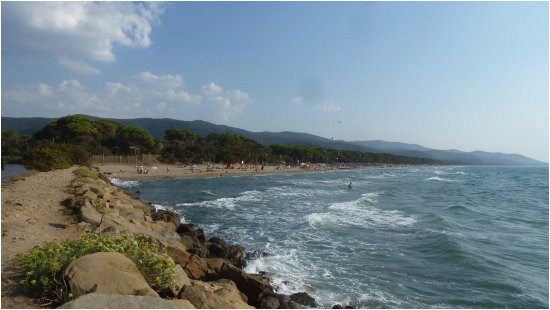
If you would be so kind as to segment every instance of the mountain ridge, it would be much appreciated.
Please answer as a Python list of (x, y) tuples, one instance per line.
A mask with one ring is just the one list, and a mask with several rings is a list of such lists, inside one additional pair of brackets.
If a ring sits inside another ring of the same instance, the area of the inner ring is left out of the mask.
[[(422, 157), (451, 162), (455, 164), (474, 165), (534, 165), (539, 166), (548, 164), (520, 154), (509, 154), (498, 152), (488, 152), (479, 150), (471, 152), (466, 152), (454, 149), (448, 150), (439, 150), (429, 148), (416, 144), (378, 140), (366, 140), (354, 141), (334, 140), (307, 133), (287, 131), (276, 132), (268, 131), (255, 132), (225, 125), (220, 125), (201, 120), (186, 121), (167, 118), (143, 118), (125, 119), (107, 118), (129, 125), (141, 127), (149, 131), (153, 137), (163, 137), (166, 130), (172, 128), (190, 130), (204, 136), (213, 133), (229, 132), (250, 138), (264, 144), (290, 144), (356, 151), (380, 153), (387, 153), (407, 156)], [(58, 118), (30, 117), (8, 117), (2, 116), (2, 130), (15, 130), (21, 134), (32, 134)], [(99, 119), (99, 117), (84, 115), (92, 119)]]

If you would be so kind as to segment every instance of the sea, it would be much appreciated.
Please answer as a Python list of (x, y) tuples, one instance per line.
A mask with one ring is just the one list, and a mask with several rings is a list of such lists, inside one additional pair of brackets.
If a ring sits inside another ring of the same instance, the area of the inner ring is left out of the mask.
[(245, 270), (252, 273), (266, 272), (279, 293), (308, 292), (322, 307), (329, 308), (336, 304), (367, 308), (549, 308), (549, 176), (547, 167), (423, 166), (357, 170), (210, 178), (132, 181), (112, 180), (127, 191), (160, 208), (173, 210), (180, 214), (183, 222), (191, 222), (204, 230), (208, 237), (217, 236), (242, 245), (250, 252), (259, 251), (268, 255), (248, 260)]

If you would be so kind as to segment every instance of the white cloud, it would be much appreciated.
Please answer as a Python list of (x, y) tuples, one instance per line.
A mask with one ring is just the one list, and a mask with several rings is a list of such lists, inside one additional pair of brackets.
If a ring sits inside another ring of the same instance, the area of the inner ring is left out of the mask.
[(291, 103), (295, 104), (299, 104), (303, 103), (303, 98), (299, 96), (296, 96), (291, 98)]
[(179, 102), (184, 103), (199, 104), (202, 98), (203, 97), (196, 95), (191, 95), (188, 93), (182, 90), (180, 91), (176, 91), (172, 89), (168, 89), (170, 90), (166, 91), (165, 96), (167, 100)]
[(156, 75), (147, 71), (146, 71), (134, 76), (137, 80), (145, 84), (148, 84), (155, 87), (160, 88), (166, 89), (166, 88), (170, 89), (182, 87), (184, 86), (183, 80), (180, 75)]
[(67, 68), (82, 74), (89, 75), (97, 75), (101, 73), (101, 70), (97, 68), (91, 66), (84, 62), (78, 61), (73, 60), (65, 58), (60, 58), (59, 61), (60, 64)]
[(38, 93), (43, 96), (47, 97), (52, 95), (53, 93), (49, 85), (41, 83), (38, 86)]
[(130, 2), (11, 2), (2, 4), (2, 26), (10, 31), (2, 32), (2, 51), (10, 55), (30, 55), (34, 58), (41, 56), (47, 56), (59, 59), (61, 64), (68, 68), (84, 74), (97, 74), (97, 69), (82, 61), (89, 61), (112, 62), (116, 60), (113, 50), (114, 45), (118, 45), (143, 48), (148, 47), (152, 44), (151, 35), (153, 25), (160, 22), (160, 16), (163, 12), (162, 4), (155, 2), (138, 3)]
[(89, 114), (104, 117), (162, 117), (187, 118), (193, 111), (195, 117), (201, 115), (203, 119), (213, 121), (226, 121), (245, 110), (247, 105), (251, 103), (252, 99), (249, 94), (238, 89), (223, 91), (222, 87), (214, 83), (210, 83), (211, 89), (218, 95), (206, 96), (202, 87), (200, 94), (194, 93), (184, 89), (183, 79), (178, 75), (160, 75), (149, 72), (144, 72), (123, 82), (113, 81), (105, 83), (104, 89), (96, 92), (90, 90), (78, 80), (74, 79), (64, 80), (54, 87), (42, 83), (35, 86), (13, 90), (6, 90), (2, 92), (2, 112), (11, 115), (41, 115), (56, 116), (77, 113)]
[(223, 92), (223, 88), (215, 83), (214, 82), (210, 82), (210, 83), (201, 87), (201, 92), (207, 96), (214, 96), (219, 94)]
[(253, 99), (246, 93), (238, 89), (234, 90), (227, 91), (220, 95), (208, 97), (208, 101), (214, 108), (214, 112), (221, 120), (226, 121), (238, 114), (242, 113), (246, 107)]
[(326, 100), (317, 105), (317, 107), (320, 111), (329, 113), (332, 112), (337, 112), (342, 110), (342, 107), (337, 103), (332, 101)]

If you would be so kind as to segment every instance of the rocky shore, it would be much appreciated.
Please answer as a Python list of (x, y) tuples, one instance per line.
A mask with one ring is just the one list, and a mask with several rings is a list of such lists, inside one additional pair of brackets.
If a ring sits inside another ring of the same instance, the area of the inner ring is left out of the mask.
[[(111, 252), (100, 252), (83, 256), (72, 261), (63, 274), (73, 299), (60, 308), (178, 308), (182, 309), (203, 308), (287, 308), (295, 309), (319, 306), (313, 298), (302, 291), (289, 296), (276, 293), (268, 278), (262, 275), (245, 273), (241, 268), (245, 265), (247, 253), (242, 246), (229, 243), (217, 237), (208, 238), (202, 230), (189, 223), (181, 223), (180, 218), (176, 213), (164, 210), (156, 210), (153, 206), (127, 194), (111, 183), (107, 177), (97, 172), (93, 176), (75, 178), (68, 183), (62, 205), (75, 216), (70, 224), (59, 224), (59, 230), (71, 229), (70, 238), (75, 238), (86, 231), (90, 231), (101, 236), (140, 235), (163, 247), (176, 265), (174, 269), (177, 289), (156, 291), (151, 288), (143, 278), (132, 261), (122, 254)], [(36, 303), (19, 304), (15, 302), (5, 303), (5, 289), (15, 285), (14, 281), (8, 283), (4, 281), (4, 264), (6, 259), (3, 254), (2, 300), (5, 306), (16, 308), (25, 307), (36, 307)], [(4, 253), (4, 233), (8, 236), (11, 232), (3, 230), (2, 249)], [(12, 289), (11, 298), (19, 293)], [(2, 224), (6, 225), (3, 211)]]

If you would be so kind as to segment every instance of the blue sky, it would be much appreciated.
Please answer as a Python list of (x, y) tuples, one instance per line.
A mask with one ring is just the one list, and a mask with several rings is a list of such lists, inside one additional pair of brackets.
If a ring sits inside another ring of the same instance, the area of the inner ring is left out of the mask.
[(167, 117), (185, 120), (201, 119), (255, 131), (297, 131), (348, 140), (384, 140), (417, 143), (432, 148), (495, 151), (524, 154), (548, 162), (548, 58), (548, 2), (381, 2), (233, 3), (229, 2), (107, 3), (10, 3), (2, 2), (2, 116), (56, 116), (78, 113), (109, 117)]

